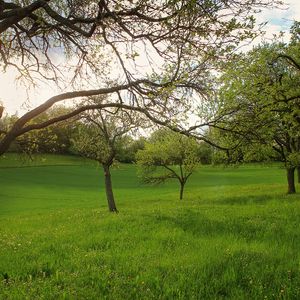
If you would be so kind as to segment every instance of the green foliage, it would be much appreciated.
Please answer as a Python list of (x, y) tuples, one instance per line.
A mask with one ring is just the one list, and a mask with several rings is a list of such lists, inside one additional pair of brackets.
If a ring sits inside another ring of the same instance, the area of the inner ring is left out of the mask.
[[(123, 157), (123, 159), (131, 159), (131, 157), (126, 157), (126, 153), (128, 156), (132, 155), (129, 143), (133, 143), (130, 137), (125, 135), (139, 124), (134, 120), (134, 115), (130, 116), (127, 112), (110, 111), (108, 112), (98, 111), (86, 116), (77, 126), (77, 132), (72, 139), (73, 151), (83, 156), (97, 161), (102, 164), (111, 165), (117, 157)], [(128, 146), (126, 150), (125, 145)]]
[(198, 152), (200, 163), (203, 165), (211, 164), (212, 163), (213, 153), (213, 147), (210, 145), (204, 142), (200, 142), (198, 146)]
[(226, 158), (230, 161), (262, 161), (268, 159), (281, 160), (287, 166), (298, 166), (298, 160), (293, 158), (300, 152), (300, 121), (299, 117), (300, 81), (300, 71), (287, 57), (291, 57), (297, 61), (299, 57), (299, 52), (295, 47), (295, 41), (289, 44), (277, 43), (260, 45), (247, 53), (237, 56), (235, 60), (227, 65), (226, 71), (222, 77), (219, 98), (219, 109), (220, 121), (217, 127), (222, 129), (214, 133), (217, 140), (224, 146), (230, 149)]
[(112, 172), (118, 187), (120, 213), (116, 215), (109, 214), (106, 207), (102, 177), (94, 165), (75, 157), (44, 156), (48, 165), (22, 167), (8, 155), (0, 160), (1, 195), (0, 203), (0, 299), (11, 299), (180, 299), (299, 299), (300, 273), (298, 266), (300, 242), (299, 224), (300, 220), (300, 199), (298, 194), (288, 198), (281, 192), (284, 185), (282, 177), (284, 170), (275, 165), (264, 167), (253, 165), (237, 168), (203, 167), (190, 179), (186, 202), (176, 201), (177, 196), (174, 190), (174, 182), (154, 187), (141, 185), (137, 180), (134, 165), (122, 165)]
[(77, 132), (72, 139), (72, 148), (74, 152), (79, 154), (84, 157), (95, 160), (101, 163), (103, 163), (110, 159), (112, 149), (109, 144), (109, 142), (105, 137), (99, 128), (93, 124), (83, 124), (78, 124)]
[(131, 163), (136, 162), (136, 154), (138, 150), (140, 150), (144, 149), (145, 144), (146, 140), (143, 136), (137, 139), (132, 138), (130, 135), (124, 135), (116, 144), (116, 160), (120, 162), (127, 163)]
[[(198, 164), (199, 158), (197, 154), (198, 146), (195, 140), (166, 129), (160, 129), (153, 133), (149, 141), (145, 143), (145, 149), (137, 151), (137, 163), (139, 167), (139, 173), (141, 178), (146, 182), (162, 182), (170, 178), (187, 177), (194, 171)], [(178, 173), (181, 171), (177, 168), (182, 168), (182, 174)]]
[[(14, 152), (24, 152), (30, 155), (34, 153), (50, 153), (63, 154), (70, 153), (70, 149), (71, 143), (70, 139), (76, 128), (76, 123), (74, 119), (69, 119), (68, 121), (57, 123), (49, 127), (38, 130), (28, 132), (22, 135), (15, 140), (10, 147), (9, 151)], [(50, 119), (70, 112), (69, 108), (62, 106), (55, 106), (37, 117), (31, 120), (27, 125), (38, 123), (44, 123)], [(12, 116), (7, 116), (1, 120), (0, 129), (7, 131), (11, 128), (18, 118), (18, 117), (14, 115)]]
[(146, 183), (162, 183), (169, 179), (178, 179), (182, 187), (194, 171), (198, 165), (199, 161), (198, 148), (197, 142), (191, 138), (178, 133), (176, 133), (167, 129), (161, 129), (154, 132), (149, 140), (145, 145), (145, 149), (137, 151), (137, 161), (139, 173), (139, 177)]

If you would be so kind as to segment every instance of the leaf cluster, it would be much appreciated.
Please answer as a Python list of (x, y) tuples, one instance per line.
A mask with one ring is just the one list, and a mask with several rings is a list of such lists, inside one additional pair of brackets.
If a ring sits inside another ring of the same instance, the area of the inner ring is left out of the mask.
[(221, 87), (219, 93), (219, 112), (220, 116), (218, 124), (214, 127), (218, 129), (216, 136), (230, 150), (231, 160), (262, 160), (268, 158), (278, 158), (287, 164), (296, 166), (300, 165), (291, 157), (298, 156), (300, 149), (300, 69), (297, 65), (299, 58), (299, 44), (293, 40), (288, 44), (275, 42), (270, 44), (263, 44), (246, 53), (241, 55), (234, 61), (227, 65), (226, 71), (221, 78)]
[(200, 159), (198, 153), (198, 143), (193, 139), (178, 133), (176, 133), (166, 129), (159, 129), (153, 133), (148, 142), (146, 142), (144, 149), (137, 152), (137, 163), (139, 172), (139, 176), (145, 183), (161, 183), (171, 178), (175, 178), (181, 181), (186, 181), (189, 176), (193, 173), (198, 165)]

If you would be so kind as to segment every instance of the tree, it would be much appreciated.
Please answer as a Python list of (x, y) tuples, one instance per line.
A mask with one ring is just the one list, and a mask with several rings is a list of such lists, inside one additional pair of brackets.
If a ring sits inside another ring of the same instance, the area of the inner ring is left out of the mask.
[(117, 145), (117, 149), (116, 158), (119, 162), (128, 163), (132, 163), (136, 162), (136, 154), (138, 150), (144, 149), (145, 142), (146, 140), (144, 137), (134, 138), (130, 135), (124, 135), (122, 137)]
[(85, 116), (83, 122), (78, 125), (78, 133), (72, 140), (74, 149), (82, 156), (95, 160), (101, 164), (104, 172), (105, 188), (109, 211), (112, 212), (118, 212), (115, 202), (112, 185), (110, 169), (115, 160), (118, 150), (117, 146), (122, 138), (122, 136), (137, 126), (136, 120), (135, 120), (125, 112), (116, 110), (104, 111), (95, 111)]
[(213, 149), (214, 148), (210, 145), (204, 142), (200, 142), (199, 144), (199, 148), (198, 153), (200, 161), (202, 165), (207, 165), (212, 163)]
[[(253, 12), (258, 8), (271, 6), (281, 2), (276, 0), (245, 0), (163, 1), (154, 2), (149, 0), (119, 1), (115, 0), (85, 1), (54, 0), (8, 1), (0, 0), (0, 66), (5, 70), (10, 67), (18, 69), (20, 76), (31, 79), (32, 84), (37, 84), (38, 80), (53, 81), (65, 90), (71, 86), (73, 91), (57, 94), (19, 118), (8, 132), (2, 132), (0, 143), (0, 154), (4, 153), (15, 138), (29, 131), (43, 128), (91, 109), (102, 109), (108, 107), (118, 107), (140, 111), (156, 123), (184, 132), (190, 132), (190, 129), (175, 126), (174, 121), (180, 119), (178, 115), (191, 110), (191, 98), (203, 99), (210, 87), (210, 71), (214, 68), (216, 60), (226, 60), (234, 47), (242, 41), (255, 36)], [(65, 100), (78, 99), (97, 95), (107, 95), (108, 102), (91, 105), (73, 106), (73, 111), (50, 119), (45, 122), (39, 122), (37, 117), (55, 104)], [(141, 61), (144, 68), (138, 67)]]
[(287, 171), (288, 193), (295, 193), (294, 172), (296, 167), (300, 166), (300, 120), (299, 116), (300, 106), (299, 70), (289, 64), (284, 58), (291, 55), (297, 57), (298, 51), (292, 54), (295, 48), (292, 44), (273, 43), (259, 46), (245, 54), (243, 54), (228, 66), (226, 72), (222, 78), (222, 85), (219, 96), (220, 106), (219, 112), (221, 116), (215, 126), (219, 130), (219, 141), (223, 142), (224, 147), (231, 148), (228, 152), (230, 158), (234, 160), (247, 160), (252, 159), (261, 160), (267, 158), (279, 158), (284, 164)]
[[(299, 76), (300, 70), (300, 57), (299, 53), (300, 37), (300, 22), (298, 21), (294, 21), (294, 23), (291, 28), (290, 33), (291, 31), (291, 40), (288, 48), (286, 52), (284, 53), (280, 53), (278, 57), (279, 58), (285, 60), (287, 64), (288, 63), (291, 68), (295, 70), (298, 74)], [(300, 183), (300, 162), (297, 167), (298, 179), (298, 183)], [(299, 113), (294, 116), (296, 121), (299, 123), (300, 121)], [(298, 143), (298, 149), (300, 149), (300, 136), (298, 139), (297, 145)], [(298, 87), (297, 83), (296, 82), (296, 87)], [(299, 109), (299, 104), (298, 107)]]
[(171, 179), (177, 179), (180, 184), (180, 192), (179, 197), (182, 201), (185, 184), (195, 170), (199, 163), (198, 146), (197, 142), (194, 139), (166, 129), (161, 129), (153, 133), (148, 143), (146, 142), (144, 150), (139, 150), (137, 153), (137, 162), (139, 169), (140, 176), (145, 183), (161, 183)]

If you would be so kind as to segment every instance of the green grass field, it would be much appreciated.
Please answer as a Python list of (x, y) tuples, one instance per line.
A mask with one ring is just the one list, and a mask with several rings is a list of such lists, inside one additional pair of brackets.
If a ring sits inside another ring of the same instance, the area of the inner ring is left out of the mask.
[(0, 157), (0, 299), (300, 299), (300, 194), (286, 196), (285, 171), (278, 166), (243, 166), (239, 168), (201, 167), (187, 184), (183, 202), (178, 200), (178, 187), (176, 181), (160, 186), (146, 186), (138, 182), (134, 165), (119, 165), (112, 173), (117, 204), (120, 214), (108, 213), (103, 187), (102, 170), (93, 163), (74, 157), (47, 156), (41, 157), (30, 163), (13, 155)]

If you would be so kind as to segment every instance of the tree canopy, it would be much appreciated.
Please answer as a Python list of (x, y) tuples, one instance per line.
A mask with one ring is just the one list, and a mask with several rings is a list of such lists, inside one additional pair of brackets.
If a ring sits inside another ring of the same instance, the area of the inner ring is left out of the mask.
[(149, 141), (145, 143), (145, 149), (137, 151), (137, 163), (139, 167), (139, 174), (144, 183), (162, 183), (170, 179), (177, 179), (180, 184), (180, 199), (183, 198), (184, 187), (187, 181), (192, 174), (194, 172), (200, 161), (199, 152), (199, 146), (194, 139), (166, 129), (160, 129), (153, 133)]
[[(278, 4), (282, 1), (256, 0), (206, 1), (161, 1), (155, 2), (148, 0), (124, 1), (73, 1), (39, 0), (22, 2), (0, 0), (0, 7), (0, 63), (3, 68), (14, 67), (23, 75), (34, 83), (40, 78), (61, 83), (64, 90), (72, 90), (52, 97), (39, 106), (20, 117), (10, 131), (2, 134), (0, 145), (0, 153), (6, 151), (12, 140), (28, 131), (45, 127), (90, 109), (102, 109), (106, 107), (120, 107), (139, 111), (158, 124), (189, 133), (206, 124), (207, 119), (190, 128), (181, 127), (186, 113), (203, 106), (200, 102), (205, 99), (211, 88), (210, 70), (216, 68), (215, 61), (227, 59), (233, 49), (241, 42), (255, 36), (253, 12), (257, 9)], [(80, 104), (73, 108), (73, 112), (50, 119), (45, 122), (29, 122), (55, 104), (68, 99), (80, 99), (84, 97), (103, 94), (109, 95), (108, 100), (91, 105)], [(198, 138), (206, 139), (198, 130)]]
[(289, 193), (295, 193), (294, 178), (294, 169), (300, 165), (300, 84), (300, 70), (297, 66), (299, 59), (299, 41), (295, 36), (289, 44), (276, 42), (269, 44), (263, 44), (246, 53), (242, 54), (229, 64), (226, 71), (221, 79), (222, 83), (219, 96), (219, 110), (220, 118), (215, 127), (219, 130), (219, 140), (232, 150), (228, 152), (232, 160), (263, 160), (267, 158), (278, 159), (284, 163), (288, 173)]

